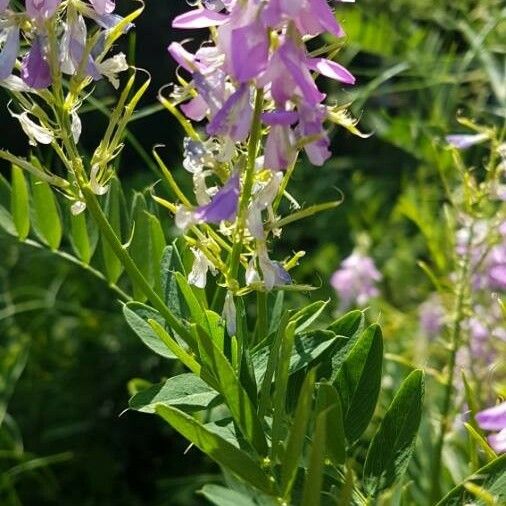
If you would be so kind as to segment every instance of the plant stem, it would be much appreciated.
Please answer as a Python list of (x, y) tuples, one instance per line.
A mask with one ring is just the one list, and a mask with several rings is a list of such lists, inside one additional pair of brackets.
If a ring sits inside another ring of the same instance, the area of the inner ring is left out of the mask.
[(257, 342), (261, 342), (267, 336), (268, 332), (268, 316), (267, 297), (267, 293), (263, 291), (257, 291), (257, 317), (256, 340)]
[(473, 225), (471, 225), (465, 253), (461, 261), (459, 276), (457, 287), (454, 317), (452, 327), (450, 345), (450, 353), (448, 369), (448, 376), (445, 390), (439, 430), (439, 434), (435, 449), (434, 462), (432, 469), (432, 484), (430, 504), (436, 504), (441, 497), (441, 487), (440, 476), (442, 469), (442, 455), (444, 444), (444, 440), (449, 428), (450, 422), (449, 418), (453, 397), (455, 372), (456, 366), (456, 357), (461, 344), (462, 324), (464, 313), (466, 295), (468, 291), (470, 266), (470, 252), (474, 234)]
[(262, 132), (261, 115), (263, 109), (264, 95), (263, 89), (258, 89), (256, 93), (255, 104), (250, 137), (248, 147), (248, 156), (245, 179), (239, 205), (239, 209), (233, 247), (230, 259), (229, 276), (229, 280), (237, 279), (240, 261), (240, 256), (243, 244), (244, 235), (248, 206), (252, 191), (254, 182), (255, 166)]
[(109, 223), (101, 208), (95, 195), (87, 184), (81, 187), (81, 188), (88, 210), (98, 226), (101, 232), (124, 267), (133, 282), (141, 289), (144, 294), (151, 302), (154, 308), (158, 310), (172, 329), (189, 344), (194, 341), (193, 337), (190, 332), (177, 317), (173, 314), (140, 271), (135, 263)]

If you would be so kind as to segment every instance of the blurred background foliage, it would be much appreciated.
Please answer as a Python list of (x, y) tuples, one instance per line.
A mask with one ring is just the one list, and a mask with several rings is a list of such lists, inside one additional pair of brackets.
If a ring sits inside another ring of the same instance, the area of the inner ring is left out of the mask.
[[(322, 168), (308, 167), (303, 159), (293, 179), (292, 194), (301, 203), (311, 204), (334, 198), (339, 190), (346, 197), (339, 210), (314, 217), (285, 231), (276, 254), (282, 257), (296, 248), (309, 252), (295, 273), (297, 281), (322, 287), (313, 298), (333, 297), (328, 278), (357, 243), (368, 248), (385, 276), (377, 309), (387, 340), (387, 352), (403, 355), (408, 361), (421, 351), (416, 342), (416, 308), (432, 287), (416, 261), (435, 257), (438, 270), (446, 272), (445, 239), (437, 222), (430, 222), (445, 201), (437, 172), (450, 168), (452, 161), (442, 142), (444, 135), (458, 131), (458, 114), (502, 126), (506, 118), (506, 90), (503, 64), (506, 53), (506, 8), (501, 0), (361, 0), (353, 5), (338, 5), (338, 13), (349, 38), (338, 59), (358, 77), (358, 87), (326, 90), (337, 103), (351, 103), (361, 131), (373, 135), (362, 140), (340, 130), (333, 132), (333, 159)], [(20, 244), (0, 230), (0, 428), (0, 504), (100, 506), (168, 505), (177, 506), (200, 504), (194, 490), (216, 477), (217, 468), (192, 448), (184, 455), (186, 444), (160, 421), (127, 411), (127, 383), (136, 376), (155, 382), (171, 371), (140, 343), (123, 321), (116, 293), (104, 282), (83, 269), (43, 249)], [(150, 153), (155, 142), (167, 146), (160, 152), (183, 185), (189, 181), (181, 167), (182, 131), (156, 101), (157, 90), (172, 79), (175, 69), (165, 50), (169, 42), (186, 36), (170, 30), (170, 18), (188, 8), (185, 1), (149, 3), (124, 48), (131, 61), (151, 72), (154, 82), (131, 128), (125, 151), (118, 163), (118, 172), (126, 188), (143, 189), (155, 181)], [(18, 127), (5, 112), (7, 96), (0, 94), (2, 145), (21, 155), (26, 147)], [(83, 145), (95, 146), (105, 119), (99, 103), (91, 103), (84, 121)], [(106, 104), (112, 91), (103, 83), (97, 85), (97, 96)], [(406, 373), (387, 366), (394, 376)], [(412, 473), (425, 464), (416, 460)], [(120, 12), (129, 2), (119, 1)], [(483, 155), (476, 149), (476, 164)]]

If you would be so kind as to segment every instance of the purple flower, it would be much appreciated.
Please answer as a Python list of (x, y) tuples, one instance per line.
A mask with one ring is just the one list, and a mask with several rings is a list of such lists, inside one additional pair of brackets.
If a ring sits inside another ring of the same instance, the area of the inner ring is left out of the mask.
[(41, 37), (36, 37), (33, 42), (30, 50), (24, 58), (22, 63), (21, 72), (21, 77), (26, 84), (32, 88), (37, 89), (43, 89), (48, 87), (52, 82), (51, 73), (49, 65), (46, 58), (44, 45)]
[(486, 134), (456, 134), (452, 135), (447, 135), (446, 140), (449, 144), (458, 149), (466, 149), (472, 146), (486, 141), (490, 137)]
[(227, 182), (216, 194), (208, 204), (198, 207), (194, 213), (194, 218), (199, 222), (218, 224), (225, 220), (232, 221), (236, 218), (240, 191), (240, 179), (238, 173), (234, 173)]
[[(74, 21), (66, 26), (62, 39), (61, 46), (61, 69), (65, 74), (74, 75), (81, 69), (81, 65), (84, 57), (87, 38), (87, 29), (83, 16), (78, 16)], [(85, 74), (91, 77), (95, 80), (99, 80), (102, 77), (91, 55), (88, 55), (86, 64), (82, 70)]]
[(498, 431), (497, 433), (489, 436), (488, 439), (489, 443), (494, 450), (499, 453), (506, 453), (506, 401), (500, 404), (480, 412), (476, 416), (476, 420), (481, 428), (485, 430)]
[(232, 30), (231, 37), (231, 68), (234, 76), (238, 81), (243, 83), (254, 78), (259, 76), (266, 68), (268, 63), (269, 49), (269, 39), (267, 30), (262, 25), (259, 20), (255, 20), (251, 24)]
[(331, 279), (331, 284), (336, 291), (340, 299), (342, 309), (351, 307), (354, 303), (363, 306), (371, 299), (379, 295), (379, 291), (375, 285), (382, 279), (382, 275), (377, 269), (372, 258), (359, 252), (354, 252), (342, 262), (340, 269), (335, 272)]
[(0, 0), (0, 13), (1, 13), (6, 10), (6, 9), (9, 4), (10, 0)]
[[(306, 102), (310, 105), (315, 105), (321, 102), (326, 96), (319, 91), (307, 65), (306, 55), (303, 49), (296, 46), (290, 39), (286, 39), (284, 43), (279, 50), (279, 56), (281, 61), (298, 88)], [(281, 68), (275, 77), (278, 79), (286, 79), (286, 74)]]
[(207, 131), (209, 135), (218, 136), (227, 136), (237, 142), (241, 142), (245, 140), (249, 133), (253, 114), (253, 110), (251, 104), (251, 92), (250, 87), (246, 84), (242, 84), (227, 100), (223, 106), (216, 114), (207, 126)]
[(115, 7), (115, 0), (90, 0), (90, 2), (97, 13), (97, 14), (102, 15), (110, 14), (114, 11)]
[(3, 47), (0, 51), (0, 80), (6, 79), (10, 76), (15, 65), (20, 44), (19, 35), (19, 27), (15, 25), (5, 29), (4, 33), (5, 39)]
[(445, 312), (440, 298), (437, 294), (433, 294), (423, 303), (422, 303), (419, 309), (419, 321), (420, 327), (425, 335), (430, 339), (434, 339), (439, 335), (444, 324)]
[(320, 166), (332, 155), (329, 149), (330, 141), (323, 127), (323, 122), (326, 116), (324, 106), (317, 106), (311, 107), (303, 102), (299, 108), (300, 120), (296, 132), (301, 140), (307, 137), (319, 137), (315, 140), (304, 145), (304, 149), (309, 159), (313, 165)]
[(295, 136), (290, 126), (282, 122), (278, 123), (271, 123), (270, 130), (265, 144), (264, 159), (264, 163), (265, 167), (275, 172), (285, 170), (295, 161), (297, 154), (295, 146)]
[(173, 28), (186, 29), (196, 29), (207, 28), (221, 25), (228, 20), (228, 16), (206, 8), (200, 8), (188, 12), (174, 18), (172, 25)]
[(39, 21), (42, 21), (49, 18), (53, 16), (58, 8), (62, 0), (26, 0), (26, 9), (28, 16)]

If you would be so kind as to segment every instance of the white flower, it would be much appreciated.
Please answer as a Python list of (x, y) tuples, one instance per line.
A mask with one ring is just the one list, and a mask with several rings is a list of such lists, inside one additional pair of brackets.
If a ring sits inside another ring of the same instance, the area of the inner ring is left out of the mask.
[(11, 112), (11, 115), (19, 120), (21, 126), (26, 135), (28, 136), (30, 145), (35, 146), (39, 143), (40, 144), (50, 144), (54, 141), (54, 136), (52, 132), (45, 127), (38, 124), (31, 120), (27, 111), (26, 111), (21, 114), (16, 114)]
[(195, 248), (190, 248), (193, 254), (195, 259), (193, 265), (192, 270), (188, 276), (188, 282), (193, 285), (199, 288), (205, 288), (207, 280), (207, 274), (210, 269), (213, 275), (217, 272), (213, 265), (201, 251)]
[(229, 336), (236, 336), (236, 307), (234, 301), (233, 296), (230, 291), (226, 293), (223, 311), (222, 316), (226, 323), (227, 329)]
[(119, 80), (117, 74), (124, 71), (128, 70), (129, 67), (127, 62), (124, 53), (119, 53), (101, 63), (97, 63), (97, 67), (100, 73), (106, 77), (110, 82), (115, 89), (118, 89), (119, 85)]
[(76, 111), (71, 112), (71, 128), (73, 139), (76, 144), (78, 143), (82, 132), (82, 123)]
[(98, 173), (99, 173), (100, 168), (98, 164), (94, 164), (91, 170), (90, 177), (90, 186), (92, 191), (97, 195), (103, 195), (108, 192), (109, 186), (107, 185), (103, 185), (99, 180), (100, 178)]
[(11, 75), (5, 79), (0, 80), (0, 86), (1, 86), (11, 91), (16, 92), (29, 92), (34, 91), (29, 86), (25, 84), (23, 80), (19, 76)]

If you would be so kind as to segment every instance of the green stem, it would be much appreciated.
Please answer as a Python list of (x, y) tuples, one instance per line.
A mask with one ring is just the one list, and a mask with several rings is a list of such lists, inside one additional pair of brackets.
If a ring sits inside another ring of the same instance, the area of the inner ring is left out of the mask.
[(264, 97), (264, 93), (263, 89), (258, 89), (256, 93), (255, 104), (250, 137), (248, 147), (248, 157), (246, 169), (246, 174), (240, 201), (237, 222), (237, 227), (235, 232), (234, 243), (230, 259), (229, 276), (229, 280), (237, 279), (240, 261), (240, 256), (243, 244), (244, 234), (248, 207), (253, 187), (254, 181), (256, 159), (258, 153), (262, 130), (261, 116), (263, 108)]
[(257, 317), (256, 340), (257, 342), (261, 342), (267, 336), (268, 330), (268, 314), (267, 297), (267, 293), (263, 291), (257, 291)]
[(441, 485), (442, 455), (445, 437), (448, 431), (451, 421), (449, 417), (452, 405), (457, 354), (461, 344), (462, 324), (464, 317), (465, 301), (468, 290), (470, 265), (470, 251), (474, 235), (473, 226), (471, 225), (469, 236), (466, 247), (466, 252), (461, 262), (458, 282), (457, 287), (455, 309), (450, 342), (450, 353), (448, 371), (448, 376), (445, 390), (439, 430), (439, 434), (435, 449), (434, 461), (432, 469), (432, 484), (430, 504), (435, 504), (441, 497)]
[(139, 287), (144, 294), (151, 302), (154, 308), (158, 310), (172, 329), (182, 338), (188, 343), (192, 343), (194, 340), (190, 332), (177, 317), (173, 314), (140, 271), (135, 263), (109, 223), (99, 204), (95, 195), (89, 187), (86, 185), (81, 188), (88, 210), (95, 221), (101, 232), (120, 261), (133, 282)]

